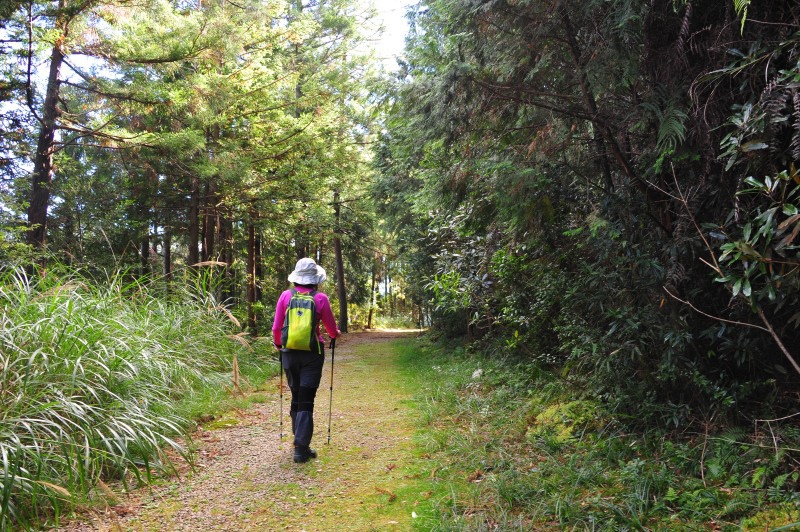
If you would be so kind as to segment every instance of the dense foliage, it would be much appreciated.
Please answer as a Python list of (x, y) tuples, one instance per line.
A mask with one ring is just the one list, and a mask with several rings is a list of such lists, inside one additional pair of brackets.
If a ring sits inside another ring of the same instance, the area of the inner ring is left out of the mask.
[(167, 298), (158, 288), (142, 283), (125, 284), (123, 275), (97, 281), (78, 273), (56, 270), (41, 278), (29, 279), (19, 270), (0, 279), (0, 305), (2, 309), (0, 345), (0, 530), (30, 527), (34, 517), (45, 521), (76, 504), (84, 503), (110, 481), (149, 481), (152, 475), (173, 470), (172, 459), (178, 453), (191, 460), (187, 442), (176, 440), (192, 429), (194, 409), (186, 399), (207, 393), (219, 405), (233, 386), (230, 376), (234, 358), (238, 357), (243, 367), (257, 360), (267, 375), (274, 373), (261, 354), (229, 333), (235, 328), (221, 305), (209, 294), (202, 295), (194, 289), (175, 291)]
[[(360, 43), (369, 13), (352, 0), (242, 2), (202, 1), (29, 0), (5, 5), (0, 44), (0, 117), (3, 133), (0, 143), (4, 235), (0, 255), (3, 264), (57, 261), (103, 269), (126, 269), (137, 275), (159, 274), (168, 279), (181, 267), (213, 262), (223, 279), (218, 296), (238, 310), (251, 333), (265, 332), (263, 304), (272, 305), (297, 257), (313, 256), (330, 271), (332, 280), (348, 278), (346, 300), (357, 304), (366, 302), (369, 268), (357, 252), (373, 225), (364, 183), (367, 175), (365, 141), (373, 105), (366, 101), (366, 87), (374, 72)], [(342, 242), (342, 271), (337, 271), (333, 243)]]
[(799, 498), (796, 488), (800, 472), (791, 469), (793, 453), (785, 447), (776, 448), (775, 441), (797, 441), (799, 433), (793, 420), (757, 424), (754, 435), (749, 427), (729, 427), (716, 433), (710, 425), (698, 431), (685, 431), (682, 438), (666, 437), (662, 429), (634, 431), (604, 410), (603, 405), (564, 386), (560, 375), (533, 369), (528, 361), (513, 362), (470, 352), (457, 342), (429, 344), (420, 341), (404, 359), (422, 388), (417, 401), (422, 472), (415, 476), (433, 485), (419, 507), (418, 530), (700, 530), (737, 531), (794, 530), (800, 521)]
[(472, 334), (490, 346), (559, 371), (588, 394), (633, 421), (679, 427), (704, 420), (737, 421), (796, 410), (800, 368), (793, 359), (800, 354), (798, 268), (800, 120), (797, 84), (800, 79), (800, 9), (795, 2), (636, 1), (578, 2), (423, 0), (409, 14), (413, 26), (405, 63), (389, 99), (392, 110), (379, 154), (380, 177), (375, 188), (382, 214), (395, 224), (401, 248), (409, 255), (417, 297), (434, 301), (434, 326), (454, 334)]
[[(191, 429), (193, 417), (213, 410), (230, 391), (233, 356), (238, 355), (241, 374), (269, 375), (274, 366), (262, 354), (247, 348), (270, 329), (273, 305), (298, 257), (313, 256), (328, 269), (334, 303), (366, 306), (382, 275), (380, 256), (361, 252), (372, 234), (373, 220), (367, 188), (366, 144), (374, 104), (367, 101), (367, 85), (376, 74), (362, 45), (371, 12), (353, 0), (198, 1), (16, 0), (0, 3), (0, 224), (0, 316), (3, 322), (0, 377), (0, 530), (50, 519), (101, 489), (108, 480), (143, 480), (169, 467), (170, 448), (187, 451), (173, 439)], [(79, 276), (60, 268), (64, 263), (89, 273)], [(206, 394), (214, 395), (213, 407), (204, 403)]]

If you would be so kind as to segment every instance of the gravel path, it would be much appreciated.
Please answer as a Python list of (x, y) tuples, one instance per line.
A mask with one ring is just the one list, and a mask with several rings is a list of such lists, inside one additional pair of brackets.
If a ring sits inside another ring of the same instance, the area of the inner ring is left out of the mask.
[(314, 446), (320, 457), (305, 464), (293, 464), (287, 392), (284, 398), (284, 431), (290, 434), (279, 442), (279, 402), (275, 400), (239, 413), (240, 423), (235, 427), (199, 432), (195, 439), (199, 448), (196, 468), (165, 484), (123, 496), (115, 506), (58, 528), (66, 532), (101, 531), (155, 531), (348, 530), (409, 529), (415, 500), (398, 497), (394, 491), (410, 482), (405, 467), (412, 459), (413, 424), (407, 402), (411, 392), (401, 384), (391, 361), (393, 355), (389, 343), (410, 333), (380, 331), (345, 335), (337, 343), (334, 378), (332, 442), (326, 446), (329, 404), (330, 358), (328, 354), (316, 405)]

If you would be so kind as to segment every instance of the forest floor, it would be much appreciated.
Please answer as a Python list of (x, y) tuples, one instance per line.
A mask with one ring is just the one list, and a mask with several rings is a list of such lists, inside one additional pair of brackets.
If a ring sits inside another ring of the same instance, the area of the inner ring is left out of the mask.
[(114, 505), (86, 512), (57, 529), (65, 531), (119, 531), (378, 530), (408, 530), (417, 506), (430, 494), (420, 493), (423, 483), (419, 478), (414, 450), (413, 385), (402, 378), (395, 362), (394, 340), (416, 336), (417, 332), (377, 331), (347, 334), (337, 341), (333, 385), (331, 440), (327, 445), (331, 363), (329, 349), (315, 407), (315, 435), (312, 444), (320, 456), (302, 465), (292, 461), (291, 425), (288, 416), (289, 391), (286, 387), (283, 404), (285, 438), (279, 439), (280, 406), (277, 377), (274, 383), (275, 396), (246, 410), (236, 411), (200, 429), (194, 437), (197, 458), (194, 470), (184, 465), (179, 476), (117, 497)]

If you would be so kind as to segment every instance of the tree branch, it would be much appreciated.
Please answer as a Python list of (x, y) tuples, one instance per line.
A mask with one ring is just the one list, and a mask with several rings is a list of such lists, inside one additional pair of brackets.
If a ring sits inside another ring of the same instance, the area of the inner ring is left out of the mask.
[[(688, 301), (683, 301), (673, 294), (664, 286), (664, 290), (673, 298), (689, 306), (698, 313), (710, 318), (732, 324), (745, 326), (758, 329), (769, 333), (774, 341), (799, 375), (800, 373), (800, 366), (785, 346), (780, 338), (774, 330), (761, 307), (757, 307), (757, 312), (765, 327), (747, 323), (732, 321), (710, 315), (698, 309)], [(673, 167), (673, 175), (678, 193), (680, 197), (671, 196), (682, 203), (711, 256), (712, 264), (701, 257), (700, 260), (707, 265), (721, 277), (725, 277), (713, 251), (713, 249), (698, 225), (688, 205), (688, 201), (680, 189)]]
[(671, 297), (677, 301), (686, 305), (696, 312), (711, 319), (734, 325), (750, 327), (770, 333), (770, 329), (751, 323), (730, 320), (709, 314), (699, 309), (689, 301), (681, 299), (665, 287), (662, 287), (665, 292)]
[(789, 361), (799, 375), (800, 373), (800, 366), (787, 349), (780, 338), (776, 333), (765, 315), (764, 311), (759, 307), (757, 311), (762, 321), (765, 325), (767, 330), (782, 352)]

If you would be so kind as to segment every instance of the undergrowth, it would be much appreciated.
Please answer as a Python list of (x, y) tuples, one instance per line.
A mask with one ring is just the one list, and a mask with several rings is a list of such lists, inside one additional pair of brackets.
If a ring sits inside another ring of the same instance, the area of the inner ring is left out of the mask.
[(143, 282), (130, 282), (121, 274), (98, 282), (80, 273), (53, 268), (47, 273), (30, 279), (20, 270), (10, 271), (0, 281), (0, 512), (0, 531), (57, 524), (61, 515), (108, 492), (105, 482), (144, 484), (173, 471), (175, 456), (191, 461), (189, 434), (194, 426), (193, 419), (205, 413), (224, 410), (234, 390), (231, 374), (233, 356), (237, 357), (242, 374), (241, 383), (266, 378), (271, 366), (251, 343), (236, 335), (229, 316), (210, 295), (173, 284), (169, 296)]
[(379, 315), (374, 318), (375, 329), (415, 329), (418, 325), (408, 316), (383, 316)]
[(772, 530), (800, 523), (800, 494), (796, 493), (800, 476), (800, 433), (792, 419), (764, 421), (745, 427), (718, 426), (711, 422), (701, 425), (702, 429), (678, 434), (661, 429), (633, 430), (605, 410), (604, 405), (583, 398), (579, 392), (566, 387), (562, 379), (509, 356), (471, 354), (459, 345), (427, 345), (405, 363), (414, 367), (425, 390), (418, 400), (421, 428), (418, 443), (432, 460), (429, 473), (436, 481), (437, 493), (433, 500), (436, 516), (417, 523), (423, 530), (667, 530)]

